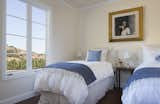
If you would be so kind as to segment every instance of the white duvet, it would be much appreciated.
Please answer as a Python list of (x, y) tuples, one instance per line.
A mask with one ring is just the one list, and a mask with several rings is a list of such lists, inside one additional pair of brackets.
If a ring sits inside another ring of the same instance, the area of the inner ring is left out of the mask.
[[(160, 78), (145, 78), (147, 79), (142, 79), (132, 82), (129, 87), (124, 90), (123, 89), (122, 101), (123, 104), (160, 104)], [(155, 61), (151, 61), (153, 62), (149, 62), (141, 64), (138, 68), (135, 69), (138, 70), (141, 68), (146, 67), (160, 67), (160, 63)]]
[[(44, 71), (39, 72), (36, 78), (35, 83), (34, 89), (37, 91), (52, 91), (50, 92), (57, 93), (63, 95), (68, 99), (71, 104), (83, 104), (88, 95), (88, 87), (85, 82), (82, 76), (73, 72), (71, 72), (64, 70), (60, 70), (54, 69), (54, 70), (50, 68), (46, 68), (42, 70)], [(93, 84), (97, 81), (101, 80), (107, 77), (110, 77), (114, 75), (112, 66), (110, 63), (106, 62), (95, 62), (77, 61), (70, 61), (73, 63), (79, 63), (87, 65), (93, 72), (94, 73), (96, 77), (96, 81), (95, 81), (89, 85)]]

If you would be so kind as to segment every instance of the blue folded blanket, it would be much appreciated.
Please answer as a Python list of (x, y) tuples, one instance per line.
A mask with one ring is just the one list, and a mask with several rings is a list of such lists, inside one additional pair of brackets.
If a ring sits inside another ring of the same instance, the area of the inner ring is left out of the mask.
[(88, 85), (94, 81), (96, 80), (96, 78), (94, 74), (91, 69), (87, 66), (83, 64), (76, 63), (72, 63), (62, 62), (61, 63), (57, 63), (53, 64), (47, 66), (46, 68), (55, 68), (60, 69), (64, 70), (62, 69), (69, 71), (77, 73), (83, 76), (84, 79), (87, 85)]
[(160, 68), (150, 67), (145, 67), (147, 68), (143, 68), (138, 70), (133, 73), (133, 74), (128, 80), (124, 88), (124, 89), (128, 87), (133, 81), (136, 81), (141, 79), (150, 78), (155, 78), (159, 77), (160, 79)]

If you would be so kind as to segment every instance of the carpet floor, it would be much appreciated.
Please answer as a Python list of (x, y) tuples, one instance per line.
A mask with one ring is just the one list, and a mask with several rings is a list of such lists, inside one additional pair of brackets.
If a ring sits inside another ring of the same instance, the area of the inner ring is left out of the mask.
[[(99, 104), (122, 104), (121, 101), (121, 97), (122, 91), (119, 89), (116, 89), (108, 91), (104, 97), (97, 103)], [(37, 104), (39, 99), (39, 96), (35, 96), (35, 97), (28, 99), (18, 103), (16, 104)]]

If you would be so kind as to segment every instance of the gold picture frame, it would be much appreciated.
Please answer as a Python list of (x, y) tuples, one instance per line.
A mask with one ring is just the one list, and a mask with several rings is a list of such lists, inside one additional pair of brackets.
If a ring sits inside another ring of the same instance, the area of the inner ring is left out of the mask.
[(122, 10), (114, 12), (109, 13), (109, 42), (113, 42), (128, 41), (142, 41), (143, 39), (143, 7), (136, 7), (138, 8), (134, 8)]

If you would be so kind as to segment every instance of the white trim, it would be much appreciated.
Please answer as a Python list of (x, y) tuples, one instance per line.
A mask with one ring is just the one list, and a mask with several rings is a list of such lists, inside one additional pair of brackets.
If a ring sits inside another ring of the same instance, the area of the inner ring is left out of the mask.
[(2, 76), (1, 78), (4, 79), (5, 78), (6, 68), (5, 61), (6, 63), (6, 35), (5, 37), (6, 29), (6, 21), (5, 23), (6, 19), (6, 0), (2, 0), (3, 6), (2, 4), (3, 8), (2, 6), (3, 9), (2, 14), (2, 51), (1, 56), (2, 54), (2, 60), (3, 58), (1, 65), (2, 63), (2, 74), (1, 72)]
[(73, 8), (75, 9), (78, 8), (71, 5), (64, 0), (60, 0), (60, 2), (61, 2), (66, 6), (70, 8)]
[(27, 99), (37, 95), (39, 94), (35, 93), (35, 91), (30, 91), (28, 92), (27, 92), (23, 94), (11, 97), (0, 101), (0, 104), (14, 104)]
[[(2, 69), (0, 73), (0, 78), (1, 76), (2, 80), (6, 80), (16, 78), (26, 77), (24, 76), (28, 75), (26, 76), (31, 75), (33, 74), (31, 73), (35, 71), (33, 70), (32, 69), (32, 34), (33, 36), (32, 31), (32, 6), (36, 7), (38, 6), (38, 8), (45, 10), (47, 18), (49, 18), (48, 15), (48, 11), (50, 11), (43, 6), (38, 3), (38, 4), (36, 2), (32, 3), (26, 2), (27, 4), (27, 16), (28, 18), (26, 19), (27, 23), (27, 33), (26, 37), (27, 41), (26, 39), (27, 51), (27, 61), (26, 65), (27, 67), (25, 71), (21, 71), (11, 72), (8, 73), (7, 71), (6, 58), (6, 53), (7, 55), (6, 50), (6, 15), (7, 17), (6, 10), (6, 0), (2, 0), (3, 5), (1, 6), (3, 6), (2, 9), (3, 7), (2, 20), (3, 22), (2, 23), (3, 27), (2, 25), (2, 49), (1, 56), (3, 60), (2, 61), (1, 65)], [(46, 28), (46, 29), (50, 28), (48, 26), (49, 23), (46, 19), (46, 24), (44, 25)], [(48, 30), (46, 30), (45, 39), (47, 39), (48, 33), (49, 33)], [(17, 17), (13, 16), (16, 18), (19, 18)], [(22, 0), (20, 1), (25, 1), (23, 0)], [(47, 45), (47, 43), (45, 43), (46, 45)], [(44, 41), (47, 42), (46, 40)], [(47, 46), (45, 46), (45, 47), (46, 48)], [(21, 19), (20, 17), (19, 19)]]
[[(20, 17), (8, 14), (6, 14), (7, 17), (11, 17), (15, 19), (15, 18), (18, 19), (25, 21), (27, 21), (29, 20), (21, 17)], [(38, 24), (44, 26), (45, 26), (47, 25), (36, 21), (33, 21), (32, 19), (32, 23)]]
[(101, 1), (97, 3), (93, 3), (93, 4), (87, 6), (83, 6), (78, 9), (82, 10), (91, 9), (103, 6), (107, 4), (119, 1), (120, 0), (103, 0), (105, 1)]
[(33, 69), (30, 71), (23, 70), (21, 71), (10, 72), (6, 72), (5, 76), (4, 74), (3, 80), (7, 80), (16, 79), (27, 77), (32, 76), (36, 76), (37, 73), (45, 69), (40, 68), (38, 69)]
[(32, 21), (32, 23), (38, 24), (42, 26), (46, 26), (47, 24), (40, 23), (35, 21)]
[(5, 33), (6, 35), (11, 36), (15, 36), (23, 38), (26, 38), (25, 34), (24, 36), (12, 33)]
[[(46, 29), (47, 33), (46, 40), (49, 40), (47, 41), (46, 42), (46, 64), (47, 66), (49, 61), (48, 60), (49, 51), (48, 51), (50, 46), (50, 42), (49, 44), (51, 37), (50, 33), (51, 34), (54, 35), (53, 32), (53, 23), (54, 25), (53, 20), (53, 11), (49, 10), (47, 12), (47, 19), (46, 17), (47, 23), (47, 31)], [(52, 41), (54, 41), (53, 39)]]
[(27, 25), (27, 71), (31, 71), (32, 69), (32, 6), (31, 5), (27, 3), (27, 18), (28, 16)]
[(25, 2), (31, 5), (42, 9), (49, 10), (50, 8), (52, 8), (47, 5), (41, 3), (36, 0), (21, 0), (19, 1)]
[[(11, 36), (15, 36), (23, 38), (26, 38), (26, 36), (22, 36), (17, 34), (6, 33), (6, 35)], [(31, 38), (34, 39), (45, 40), (45, 38), (33, 37)]]
[(51, 29), (49, 28), (51, 28), (50, 24), (52, 24), (51, 17), (51, 12), (52, 11), (48, 10), (46, 12), (46, 30), (45, 43), (45, 54), (46, 52), (45, 57), (45, 61), (46, 59), (45, 63), (47, 66), (47, 59), (48, 51), (48, 47), (47, 47), (49, 44), (48, 45), (47, 40), (51, 39), (49, 37), (51, 33)]
[(7, 80), (14, 79), (22, 78), (35, 75), (36, 74), (35, 71), (29, 71), (23, 70), (25, 71), (20, 71), (10, 72), (6, 72), (5, 77), (4, 75), (3, 80)]
[(27, 21), (27, 19), (20, 17), (8, 14), (6, 14), (6, 16), (18, 19), (22, 20)]

